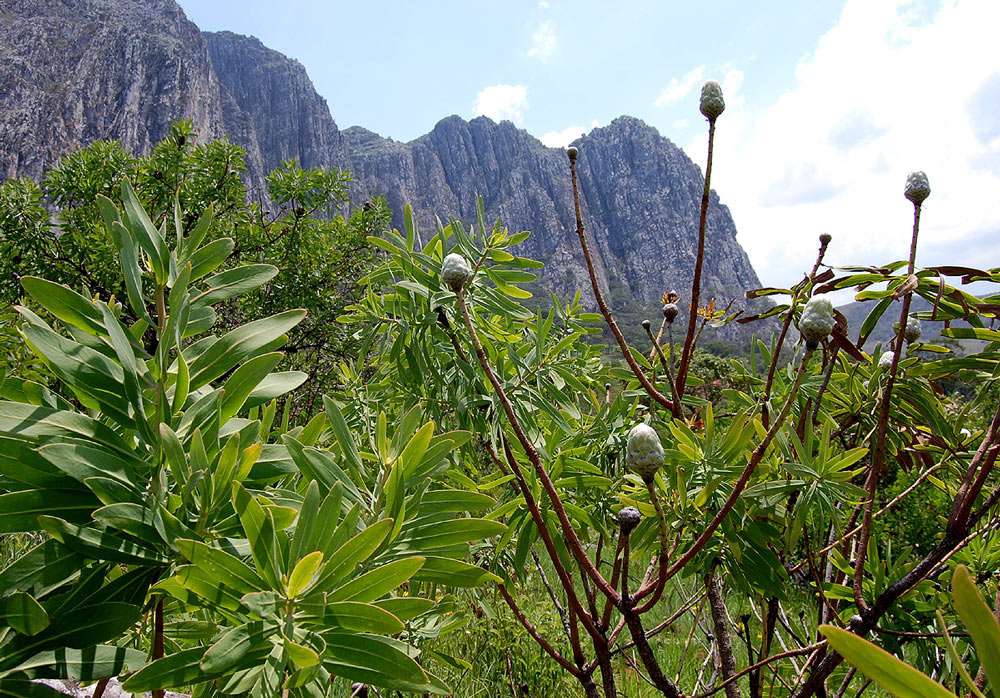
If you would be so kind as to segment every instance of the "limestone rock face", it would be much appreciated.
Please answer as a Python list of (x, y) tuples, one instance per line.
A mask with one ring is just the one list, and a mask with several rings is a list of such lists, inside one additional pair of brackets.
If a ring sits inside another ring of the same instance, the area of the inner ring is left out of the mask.
[[(0, 6), (0, 175), (40, 175), (68, 151), (101, 138), (119, 139), (133, 153), (147, 152), (177, 118), (190, 118), (202, 141), (226, 135), (246, 150), (250, 196), (264, 197), (264, 175), (284, 160), (297, 158), (304, 167), (329, 166), (352, 171), (355, 204), (380, 194), (390, 202), (400, 228), (404, 204), (409, 201), (424, 232), (434, 231), (436, 217), (474, 222), (476, 194), (483, 195), (490, 222), (499, 214), (510, 229), (533, 231), (517, 252), (546, 262), (541, 279), (563, 297), (582, 289), (584, 302), (593, 308), (593, 295), (577, 236), (568, 160), (563, 149), (552, 149), (511, 123), (453, 116), (442, 119), (431, 132), (408, 143), (397, 142), (356, 126), (341, 131), (301, 65), (255, 40), (228, 32), (201, 33), (173, 0), (5, 0)], [(686, 310), (697, 245), (697, 230), (703, 183), (701, 171), (676, 145), (640, 120), (623, 116), (577, 140), (582, 210), (600, 285), (618, 309), (621, 299), (642, 304), (652, 318), (659, 318), (661, 293), (677, 289), (682, 316)], [(760, 283), (738, 241), (730, 213), (713, 191), (708, 219), (703, 299), (715, 298), (718, 307)]]

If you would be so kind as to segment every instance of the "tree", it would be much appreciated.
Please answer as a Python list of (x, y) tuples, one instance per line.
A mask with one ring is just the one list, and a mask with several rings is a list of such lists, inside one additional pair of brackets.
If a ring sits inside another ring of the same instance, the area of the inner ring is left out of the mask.
[(225, 139), (199, 144), (189, 122), (179, 120), (148, 156), (131, 156), (116, 141), (100, 141), (67, 155), (39, 183), (27, 178), (11, 180), (0, 187), (0, 303), (13, 304), (21, 298), (20, 276), (36, 275), (108, 298), (125, 298), (128, 292), (116, 256), (116, 250), (100, 216), (96, 197), (104, 196), (119, 204), (122, 181), (133, 181), (138, 199), (148, 209), (155, 228), (174, 225), (175, 202), (179, 204), (184, 234), (190, 234), (197, 221), (193, 213), (211, 208), (215, 214), (205, 240), (232, 239), (233, 255), (224, 263), (227, 268), (245, 261), (277, 265), (279, 274), (252, 294), (219, 308), (220, 330), (268, 315), (272, 307), (304, 307), (309, 315), (294, 331), (288, 348), (291, 365), (310, 372), (310, 383), (301, 391), (302, 410), (314, 409), (344, 350), (343, 335), (335, 321), (345, 305), (357, 298), (358, 282), (375, 257), (366, 239), (387, 225), (391, 215), (383, 200), (375, 199), (343, 215), (348, 206), (349, 174), (324, 168), (303, 169), (294, 161), (285, 162), (266, 178), (270, 202), (248, 202), (242, 179), (246, 173), (243, 150)]

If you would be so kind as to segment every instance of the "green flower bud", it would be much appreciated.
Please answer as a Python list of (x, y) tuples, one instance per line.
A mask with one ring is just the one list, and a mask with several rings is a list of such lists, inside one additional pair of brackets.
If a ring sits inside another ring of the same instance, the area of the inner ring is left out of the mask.
[(444, 258), (442, 265), (441, 278), (450, 289), (455, 292), (459, 292), (472, 275), (471, 269), (468, 263), (462, 255), (455, 253), (451, 253)]
[(664, 451), (658, 435), (654, 429), (648, 425), (641, 423), (634, 426), (629, 432), (626, 453), (626, 465), (634, 473), (645, 479), (653, 476), (664, 463)]
[(835, 323), (833, 303), (825, 294), (818, 294), (809, 299), (804, 308), (798, 325), (802, 337), (806, 340), (807, 346), (815, 347), (819, 342), (827, 338), (833, 329)]
[(709, 80), (702, 87), (700, 103), (700, 110), (703, 115), (707, 117), (710, 121), (714, 121), (717, 117), (723, 113), (725, 106), (721, 85), (716, 80)]
[(916, 205), (919, 205), (930, 195), (931, 191), (927, 175), (922, 171), (915, 171), (910, 173), (907, 177), (904, 193), (905, 197)]
[(908, 317), (904, 333), (904, 339), (909, 344), (918, 341), (922, 333), (922, 329), (920, 321), (914, 317)]

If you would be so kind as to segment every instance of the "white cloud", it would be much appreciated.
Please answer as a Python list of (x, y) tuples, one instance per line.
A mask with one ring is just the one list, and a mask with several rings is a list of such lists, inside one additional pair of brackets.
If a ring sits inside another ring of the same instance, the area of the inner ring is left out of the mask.
[[(912, 223), (912, 205), (901, 195), (907, 173), (917, 168), (927, 171), (933, 191), (923, 208), (917, 264), (993, 264), (1000, 255), (1000, 207), (995, 205), (1000, 177), (1000, 67), (994, 51), (993, 31), (1000, 23), (1000, 4), (993, 0), (946, 2), (934, 14), (916, 17), (905, 0), (848, 0), (837, 25), (826, 33), (796, 68), (796, 84), (768, 107), (755, 112), (742, 107), (742, 72), (731, 70), (725, 77), (727, 109), (717, 124), (713, 183), (733, 212), (742, 243), (765, 285), (792, 284), (812, 266), (821, 232), (835, 237), (825, 260), (831, 264), (883, 263), (907, 257)], [(704, 163), (705, 134), (686, 148), (696, 162)]]
[(544, 9), (548, 9), (550, 5), (548, 4), (550, 3), (545, 0), (541, 0), (538, 5), (540, 9), (541, 8)]
[(675, 77), (671, 79), (667, 86), (664, 88), (654, 102), (654, 107), (662, 107), (680, 100), (687, 96), (695, 86), (701, 82), (704, 74), (705, 66), (701, 65), (693, 69), (679, 79)]
[(676, 121), (672, 124), (672, 128), (677, 130), (685, 128), (689, 123), (688, 119), (682, 118)]
[(533, 58), (545, 63), (552, 57), (556, 50), (558, 44), (553, 25), (549, 20), (541, 23), (536, 31), (532, 36), (532, 44), (530, 49), (526, 53), (527, 58)]
[(486, 87), (478, 93), (474, 107), (474, 114), (486, 116), (498, 122), (507, 119), (519, 124), (523, 117), (523, 111), (528, 108), (527, 99), (527, 88), (522, 85), (500, 84)]
[(567, 146), (590, 130), (598, 126), (598, 120), (593, 120), (590, 127), (572, 125), (560, 131), (552, 131), (543, 135), (538, 139), (546, 146), (552, 148), (559, 148)]

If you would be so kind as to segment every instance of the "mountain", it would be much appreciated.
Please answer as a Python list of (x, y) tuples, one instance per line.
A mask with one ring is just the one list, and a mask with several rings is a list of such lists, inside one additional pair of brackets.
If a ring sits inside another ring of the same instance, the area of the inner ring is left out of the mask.
[[(441, 120), (429, 134), (403, 144), (358, 127), (339, 130), (324, 99), (317, 94), (303, 66), (253, 39), (228, 32), (200, 33), (173, 0), (5, 0), (0, 7), (0, 175), (39, 175), (71, 149), (103, 137), (118, 139), (131, 151), (144, 152), (166, 134), (173, 119), (189, 117), (203, 140), (226, 135), (247, 150), (248, 185), (254, 195), (264, 194), (264, 175), (285, 159), (297, 158), (303, 166), (335, 166), (353, 172), (356, 203), (380, 194), (390, 202), (399, 223), (404, 205), (409, 201), (423, 230), (434, 230), (436, 218), (474, 221), (476, 194), (483, 196), (489, 218), (500, 215), (508, 227), (533, 233), (517, 252), (546, 261), (543, 281), (563, 297), (582, 289), (585, 302), (592, 302), (589, 280), (576, 236), (568, 162), (562, 149), (552, 149), (509, 122), (495, 123), (484, 116), (468, 121), (454, 115)], [(698, 216), (703, 183), (701, 171), (676, 145), (639, 120), (625, 116), (578, 139), (581, 202), (601, 285), (615, 305), (655, 314), (663, 291), (689, 289), (696, 250)], [(713, 191), (709, 210), (703, 296), (724, 303), (760, 283), (736, 237), (732, 216)]]

